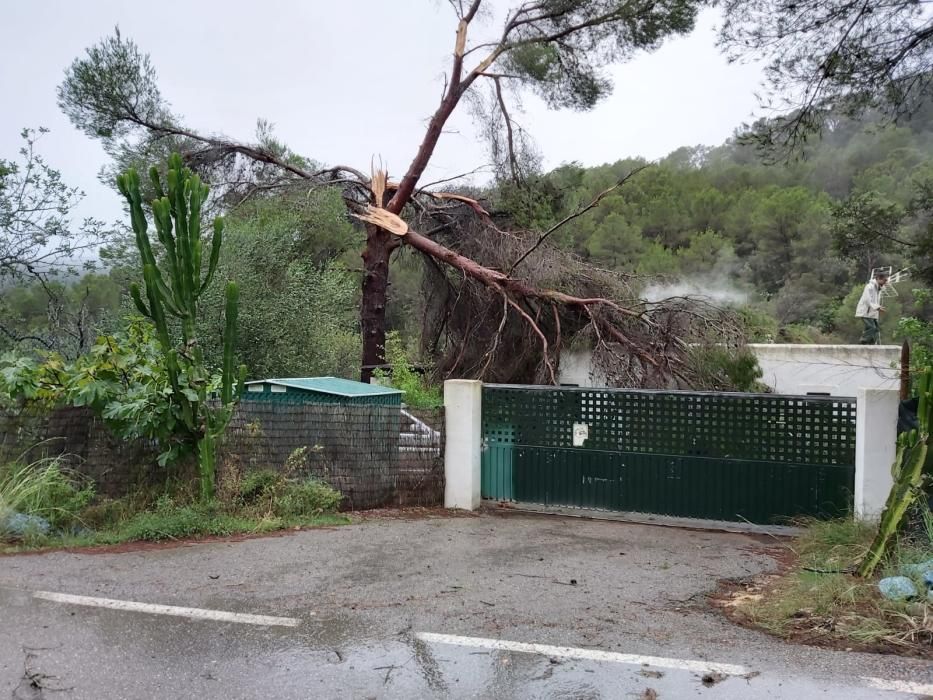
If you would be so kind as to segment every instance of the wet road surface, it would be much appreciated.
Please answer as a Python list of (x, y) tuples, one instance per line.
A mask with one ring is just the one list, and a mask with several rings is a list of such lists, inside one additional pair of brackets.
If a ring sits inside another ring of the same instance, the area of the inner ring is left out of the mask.
[[(536, 517), (480, 517), (377, 521), (289, 536), (110, 554), (59, 553), (0, 558), (0, 698), (644, 698), (901, 698), (921, 696), (933, 687), (933, 663), (796, 646), (733, 625), (709, 608), (704, 597), (719, 580), (767, 570), (776, 566), (759, 541), (743, 536), (625, 524)], [(131, 601), (130, 610), (110, 601)]]

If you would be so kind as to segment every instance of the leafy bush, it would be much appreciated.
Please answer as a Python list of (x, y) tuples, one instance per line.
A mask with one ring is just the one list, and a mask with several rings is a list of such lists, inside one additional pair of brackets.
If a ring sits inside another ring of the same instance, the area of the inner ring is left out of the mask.
[(239, 496), (243, 503), (252, 504), (270, 496), (279, 488), (282, 481), (282, 476), (274, 471), (268, 470), (260, 470), (250, 472), (244, 477), (239, 487)]
[[(933, 311), (933, 290), (927, 289), (912, 289), (915, 308), (913, 315), (901, 317), (895, 330), (894, 335), (895, 340), (907, 340), (910, 345), (910, 369), (915, 382), (920, 375), (921, 370), (927, 367), (933, 366), (933, 323), (930, 319)], [(918, 390), (915, 385), (914, 394)]]
[(104, 529), (116, 526), (130, 519), (140, 509), (139, 504), (128, 498), (111, 499), (107, 498), (95, 502), (83, 509), (80, 515), (81, 523), (90, 530)]
[(309, 517), (336, 510), (342, 499), (342, 494), (328, 485), (314, 478), (305, 478), (296, 480), (288, 479), (283, 474), (268, 470), (260, 470), (248, 473), (242, 480), (239, 491), (239, 498), (242, 504), (255, 511), (281, 518), (298, 518)]
[(386, 335), (385, 352), (386, 363), (391, 367), (391, 372), (376, 370), (373, 375), (382, 383), (405, 392), (403, 397), (404, 403), (413, 408), (435, 408), (443, 405), (443, 397), (441, 389), (438, 385), (432, 384), (427, 377), (415, 371), (410, 361), (397, 331), (391, 331)]
[(760, 392), (767, 390), (766, 386), (761, 383), (762, 371), (754, 354), (746, 348), (738, 351), (718, 346), (698, 346), (691, 350), (693, 367), (699, 378), (698, 385), (708, 390), (723, 391)]
[(778, 335), (779, 326), (778, 321), (766, 312), (753, 306), (745, 306), (738, 310), (738, 317), (749, 343), (773, 343)]
[[(191, 446), (179, 437), (177, 428), (185, 409), (173, 389), (166, 362), (150, 324), (144, 319), (136, 317), (128, 320), (126, 328), (119, 333), (99, 337), (89, 351), (70, 363), (55, 353), (43, 353), (39, 358), (8, 353), (0, 357), (0, 404), (28, 403), (44, 407), (67, 406), (87, 407), (102, 418), (112, 432), (120, 438), (153, 440), (160, 446), (159, 464), (164, 465), (173, 462), (191, 450)], [(221, 374), (215, 373), (207, 377), (204, 387), (207, 394), (216, 394), (221, 388)], [(182, 369), (177, 375), (179, 383), (187, 388), (191, 379)]]
[(14, 463), (0, 467), (0, 521), (15, 513), (42, 517), (55, 528), (67, 527), (77, 521), (82, 510), (90, 503), (94, 496), (94, 487), (84, 478), (72, 470), (62, 467), (58, 459), (48, 459), (34, 462), (26, 465)]
[(315, 479), (307, 479), (297, 482), (287, 482), (276, 496), (273, 504), (275, 514), (281, 517), (309, 517), (336, 510), (342, 499), (342, 494), (328, 485)]

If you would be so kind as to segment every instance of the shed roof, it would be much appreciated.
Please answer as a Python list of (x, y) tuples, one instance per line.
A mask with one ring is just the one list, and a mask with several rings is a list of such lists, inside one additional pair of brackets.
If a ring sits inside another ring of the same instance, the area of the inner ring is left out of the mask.
[(281, 378), (258, 380), (246, 382), (247, 385), (261, 384), (272, 384), (301, 390), (345, 397), (379, 396), (393, 394), (401, 394), (405, 392), (394, 388), (333, 377), (310, 377), (308, 378)]

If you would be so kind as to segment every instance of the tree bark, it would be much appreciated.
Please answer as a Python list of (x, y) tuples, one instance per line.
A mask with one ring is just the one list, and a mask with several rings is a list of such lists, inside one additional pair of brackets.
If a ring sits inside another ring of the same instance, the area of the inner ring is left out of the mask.
[(372, 378), (373, 370), (384, 365), (384, 350), (386, 334), (386, 308), (388, 292), (389, 259), (392, 241), (390, 234), (376, 226), (367, 223), (366, 227), (367, 237), (366, 244), (362, 254), (364, 270), (360, 311), (360, 321), (362, 340), (362, 357), (360, 381), (368, 384)]

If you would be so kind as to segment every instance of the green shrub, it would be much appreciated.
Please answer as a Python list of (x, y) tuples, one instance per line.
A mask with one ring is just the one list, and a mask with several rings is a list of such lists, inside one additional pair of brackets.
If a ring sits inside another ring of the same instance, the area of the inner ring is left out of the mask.
[(443, 397), (441, 387), (431, 383), (429, 379), (414, 370), (409, 360), (401, 339), (397, 331), (387, 333), (385, 345), (385, 354), (386, 362), (392, 368), (390, 373), (379, 370), (374, 371), (374, 377), (382, 383), (404, 392), (403, 400), (407, 406), (414, 408), (436, 408), (443, 405)]
[(287, 482), (275, 496), (273, 503), (273, 512), (280, 517), (309, 517), (336, 510), (342, 499), (342, 494), (328, 485), (316, 479), (307, 479), (297, 482)]
[(278, 473), (271, 470), (258, 470), (247, 473), (240, 484), (239, 491), (239, 496), (243, 503), (248, 504), (252, 504), (271, 496), (281, 484), (284, 478)]
[(160, 500), (155, 510), (138, 513), (114, 532), (113, 541), (130, 541), (134, 540), (155, 541), (212, 535), (223, 536), (253, 530), (253, 523), (247, 519), (216, 512), (216, 508), (191, 505), (177, 506), (171, 503), (171, 499)]
[(76, 472), (62, 466), (58, 459), (44, 459), (26, 465), (14, 463), (0, 466), (0, 518), (15, 512), (46, 518), (54, 529), (66, 527), (75, 523), (80, 513), (94, 498), (94, 485)]
[(729, 348), (717, 346), (697, 346), (691, 349), (691, 364), (697, 375), (697, 385), (707, 390), (722, 391), (757, 392), (765, 391), (766, 387), (760, 382), (762, 371), (754, 354), (746, 348), (737, 351)]
[[(255, 513), (282, 518), (305, 518), (336, 510), (342, 499), (342, 494), (325, 483), (315, 478), (289, 479), (284, 474), (269, 470), (259, 470), (247, 473), (241, 482), (238, 495), (239, 503)], [(304, 453), (296, 450), (289, 459), (299, 459)]]
[(92, 530), (106, 529), (118, 525), (132, 517), (139, 508), (127, 498), (114, 499), (106, 498), (85, 507), (80, 514), (80, 520), (85, 527)]

